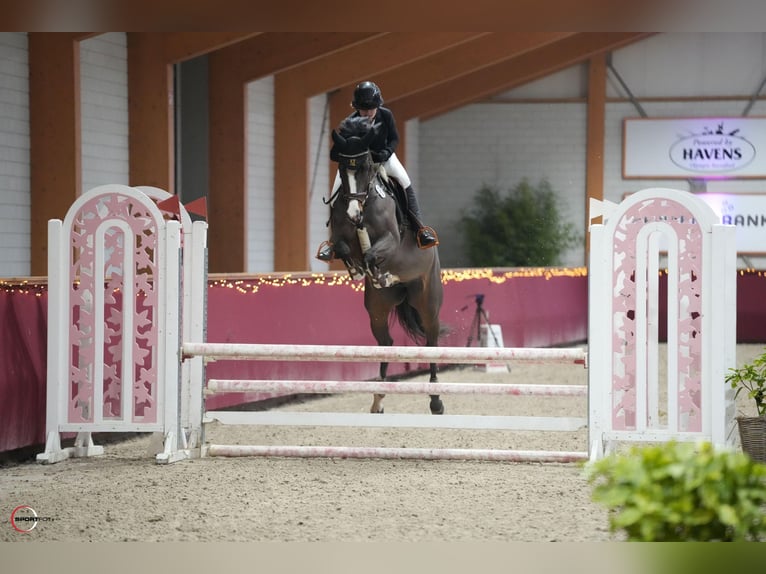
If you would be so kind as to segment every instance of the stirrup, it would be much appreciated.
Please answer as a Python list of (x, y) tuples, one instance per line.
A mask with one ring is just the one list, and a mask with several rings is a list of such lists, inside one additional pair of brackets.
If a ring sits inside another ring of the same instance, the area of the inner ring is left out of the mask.
[(325, 241), (320, 244), (317, 253), (315, 257), (321, 261), (328, 262), (332, 261), (335, 257), (334, 250), (332, 245), (329, 241)]
[(416, 239), (417, 244), (420, 249), (427, 249), (439, 245), (438, 237), (434, 229), (429, 226), (422, 226), (417, 230)]

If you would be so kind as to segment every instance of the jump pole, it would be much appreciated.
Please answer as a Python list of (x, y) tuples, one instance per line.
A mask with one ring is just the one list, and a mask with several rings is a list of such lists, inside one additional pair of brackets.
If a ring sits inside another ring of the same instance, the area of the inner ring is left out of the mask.
[[(586, 364), (586, 353), (583, 349), (485, 348), (355, 347), (345, 346), (188, 343), (182, 349), (185, 356), (203, 357), (207, 361), (219, 359), (277, 360), (390, 361), (441, 361), (453, 363), (477, 363), (513, 357), (517, 360)], [(250, 412), (208, 411), (203, 414), (203, 423), (217, 421), (224, 424), (280, 426), (307, 426), (474, 429), (485, 430), (576, 431), (587, 427), (587, 417), (531, 417), (509, 416), (392, 414), (294, 412)], [(209, 379), (204, 394), (259, 392), (287, 395), (300, 393), (315, 394), (360, 393), (408, 394), (472, 394), (518, 396), (587, 396), (587, 385), (497, 384), (362, 381)], [(572, 462), (588, 460), (588, 452), (502, 450), (498, 449), (392, 448), (382, 447), (227, 445), (214, 444), (203, 447), (201, 456), (241, 457), (249, 456), (312, 458), (322, 457), (439, 460), (466, 460), (520, 462)]]
[(406, 448), (319, 446), (270, 446), (248, 445), (210, 445), (207, 449), (206, 456), (227, 457), (240, 457), (255, 456), (278, 457), (319, 458), (357, 458), (439, 460), (463, 460), (509, 462), (548, 462), (569, 463), (587, 460), (587, 453), (573, 452), (479, 449)]
[(430, 362), (446, 364), (462, 364), (515, 361), (573, 363), (587, 366), (587, 352), (580, 348), (546, 348), (448, 347), (380, 346), (299, 345), (281, 344), (249, 344), (186, 342), (182, 344), (182, 358), (201, 356), (207, 360), (276, 360), (299, 361), (418, 362)]
[(280, 394), (298, 393), (317, 394), (362, 393), (403, 394), (466, 394), (527, 396), (587, 396), (587, 385), (498, 384), (470, 383), (391, 382), (369, 381), (269, 380), (209, 379), (205, 394), (261, 392)]

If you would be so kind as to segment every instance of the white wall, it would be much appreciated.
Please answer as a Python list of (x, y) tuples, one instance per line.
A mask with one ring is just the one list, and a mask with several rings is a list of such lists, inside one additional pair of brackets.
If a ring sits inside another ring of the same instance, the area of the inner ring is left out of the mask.
[[(444, 267), (459, 267), (470, 266), (464, 255), (464, 245), (459, 228), (460, 217), (470, 211), (474, 194), (484, 184), (506, 191), (525, 177), (533, 184), (547, 178), (554, 190), (561, 192), (563, 217), (577, 223), (579, 228), (584, 227), (585, 152), (586, 122), (586, 105), (581, 103), (503, 104), (490, 103), (470, 105), (420, 124), (420, 202), (424, 219), (437, 230), (440, 240), (440, 258)], [(583, 248), (580, 252), (569, 255), (564, 265), (581, 265)]]
[(274, 177), (274, 88), (273, 75), (248, 83), (247, 88), (247, 152), (246, 229), (247, 261), (246, 272), (270, 272), (274, 270)]
[[(30, 271), (30, 211), (31, 207), (29, 153), (28, 55), (26, 33), (0, 33), (0, 150), (0, 277), (27, 276)], [(82, 188), (80, 192), (105, 183), (128, 183), (127, 49), (125, 33), (109, 33), (86, 40), (80, 43), (82, 154)]]
[(114, 183), (128, 185), (129, 180), (127, 40), (125, 32), (102, 34), (80, 42), (81, 114), (82, 186), (82, 193), (99, 185)]
[[(560, 194), (565, 217), (585, 234), (585, 196), (586, 104), (576, 101), (587, 94), (587, 65), (582, 64), (492, 98), (494, 102), (466, 106), (420, 124), (420, 195), (425, 219), (438, 230), (441, 242), (440, 251), (443, 267), (467, 266), (463, 244), (456, 225), (460, 215), (470, 208), (473, 194), (486, 182), (506, 190), (525, 177), (533, 182), (545, 177)], [(637, 99), (656, 98), (662, 101), (644, 101), (640, 103), (649, 116), (671, 116), (742, 115), (749, 99), (766, 76), (766, 33), (683, 33), (657, 35), (612, 53), (614, 67)], [(656, 186), (690, 190), (686, 180), (622, 180), (622, 119), (640, 115), (630, 102), (607, 102), (605, 124), (604, 199), (620, 201), (624, 193)], [(708, 182), (707, 190), (766, 192), (766, 180)], [(583, 247), (569, 251), (564, 258), (564, 265), (584, 265), (585, 255)], [(627, 97), (610, 71), (607, 97)], [(752, 117), (766, 114), (766, 104), (758, 101), (749, 113)], [(710, 97), (710, 101), (687, 101), (680, 98)], [(738, 96), (740, 100), (720, 99), (725, 96)], [(572, 99), (574, 103), (559, 103), (562, 98)]]
[(29, 166), (30, 148), (28, 89), (28, 58), (27, 37), (25, 33), (7, 33), (0, 33), (0, 277), (18, 277), (30, 275), (30, 170)]
[(329, 114), (328, 99), (326, 93), (312, 97), (309, 101), (309, 120), (310, 126), (308, 147), (309, 199), (309, 215), (308, 252), (310, 271), (325, 271), (329, 270), (329, 264), (318, 260), (315, 256), (319, 245), (329, 237), (329, 229), (326, 224), (329, 218), (329, 206), (324, 203), (323, 199), (329, 199), (330, 191), (330, 176), (329, 153), (332, 127), (329, 122)]

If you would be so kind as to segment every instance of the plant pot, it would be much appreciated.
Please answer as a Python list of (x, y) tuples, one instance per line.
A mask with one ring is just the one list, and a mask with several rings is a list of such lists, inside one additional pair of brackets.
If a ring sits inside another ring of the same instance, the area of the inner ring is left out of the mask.
[(738, 427), (742, 446), (742, 450), (757, 462), (766, 463), (766, 416), (761, 416), (757, 417), (737, 417)]

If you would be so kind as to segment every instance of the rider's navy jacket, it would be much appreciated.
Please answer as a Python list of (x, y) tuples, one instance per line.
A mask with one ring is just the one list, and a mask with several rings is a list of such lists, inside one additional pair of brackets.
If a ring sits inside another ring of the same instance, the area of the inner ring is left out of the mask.
[[(385, 161), (395, 152), (399, 142), (399, 137), (393, 114), (390, 109), (381, 106), (377, 110), (376, 116), (373, 121), (380, 124), (377, 134), (369, 146), (371, 151), (376, 152), (386, 151)], [(340, 158), (334, 144), (330, 151), (330, 156), (332, 160), (337, 162)], [(356, 110), (348, 117), (359, 117), (360, 115)]]

